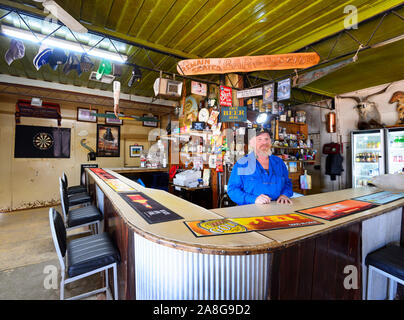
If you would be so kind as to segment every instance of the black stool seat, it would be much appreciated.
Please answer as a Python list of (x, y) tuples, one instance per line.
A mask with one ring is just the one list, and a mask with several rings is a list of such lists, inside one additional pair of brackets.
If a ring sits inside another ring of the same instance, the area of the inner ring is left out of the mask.
[(75, 186), (72, 186), (67, 188), (67, 192), (69, 196), (70, 195), (78, 193), (85, 193), (87, 192), (87, 188), (83, 186), (79, 185)]
[(87, 202), (91, 202), (91, 198), (88, 194), (84, 193), (77, 193), (79, 194), (74, 194), (68, 197), (68, 205), (71, 206), (72, 206), (85, 203)]
[(368, 254), (365, 260), (365, 265), (371, 265), (404, 281), (404, 247), (401, 247), (392, 245), (392, 246), (383, 247), (373, 252)]
[(102, 233), (94, 235), (76, 239), (70, 241), (67, 246), (68, 267), (67, 272), (70, 277), (73, 277), (96, 269), (120, 261), (119, 253), (110, 239), (107, 233)]
[(92, 205), (88, 205), (90, 206), (87, 206), (71, 210), (69, 210), (69, 213), (67, 217), (68, 219), (68, 227), (72, 227), (77, 226), (96, 221), (97, 220), (102, 220), (102, 215), (100, 211), (94, 206)]

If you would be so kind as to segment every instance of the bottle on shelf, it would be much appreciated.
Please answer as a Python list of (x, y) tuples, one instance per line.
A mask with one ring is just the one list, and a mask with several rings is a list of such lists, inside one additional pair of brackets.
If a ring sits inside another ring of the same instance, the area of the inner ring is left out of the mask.
[(292, 116), (292, 111), (290, 107), (287, 109), (287, 122), (290, 122), (290, 120)]

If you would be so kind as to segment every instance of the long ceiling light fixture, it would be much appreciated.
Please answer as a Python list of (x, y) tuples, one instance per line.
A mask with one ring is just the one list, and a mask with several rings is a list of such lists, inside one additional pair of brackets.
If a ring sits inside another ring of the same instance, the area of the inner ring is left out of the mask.
[(37, 43), (41, 42), (49, 46), (65, 50), (72, 51), (80, 53), (87, 53), (87, 54), (98, 58), (102, 58), (116, 62), (125, 63), (128, 57), (125, 55), (96, 48), (74, 42), (66, 40), (48, 37), (45, 35), (4, 25), (2, 25), (1, 28), (2, 33), (7, 36)]
[(370, 46), (372, 48), (376, 48), (384, 46), (388, 44), (389, 44), (402, 40), (404, 40), (404, 34), (401, 34), (401, 35), (391, 38), (381, 42), (375, 44)]

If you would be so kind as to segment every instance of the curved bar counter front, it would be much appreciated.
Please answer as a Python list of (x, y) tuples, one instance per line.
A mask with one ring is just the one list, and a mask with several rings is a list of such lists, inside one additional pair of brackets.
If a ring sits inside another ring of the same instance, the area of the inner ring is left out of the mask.
[[(294, 199), (293, 205), (253, 205), (207, 210), (162, 190), (146, 188), (112, 170), (104, 169), (106, 173), (114, 176), (122, 184), (142, 193), (173, 212), (178, 214), (182, 219), (150, 224), (108, 184), (90, 169), (86, 169), (88, 190), (104, 215), (104, 228), (112, 237), (120, 251), (121, 261), (118, 267), (118, 285), (119, 299), (233, 299), (365, 299), (366, 277), (365, 257), (368, 253), (390, 242), (403, 241), (403, 198), (389, 203), (331, 221), (310, 217), (321, 224), (296, 228), (201, 237), (196, 237), (183, 221), (265, 216), (293, 213), (300, 210), (382, 191), (375, 188), (366, 187), (312, 195)], [(374, 299), (378, 297), (386, 286), (386, 280), (374, 279)]]

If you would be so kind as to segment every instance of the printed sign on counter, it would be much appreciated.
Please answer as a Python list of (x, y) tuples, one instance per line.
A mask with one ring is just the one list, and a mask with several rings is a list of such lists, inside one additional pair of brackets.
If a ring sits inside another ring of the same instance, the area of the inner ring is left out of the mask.
[(185, 221), (186, 226), (191, 230), (193, 234), (197, 237), (243, 233), (254, 231), (264, 231), (280, 229), (292, 228), (309, 226), (322, 224), (322, 223), (299, 214), (288, 214), (241, 218), (214, 219), (212, 220)]
[(108, 173), (104, 170), (100, 168), (91, 168), (90, 170), (93, 172), (103, 180), (110, 179), (117, 179), (116, 177)]
[(359, 201), (355, 200), (346, 200), (337, 202), (324, 205), (297, 211), (297, 212), (313, 216), (319, 218), (327, 220), (333, 220), (341, 218), (345, 216), (363, 211), (371, 208), (376, 207), (376, 205), (368, 202)]
[(127, 185), (127, 184), (116, 178), (114, 179), (106, 179), (104, 180), (111, 188), (117, 192), (132, 191), (136, 190), (135, 189)]
[(133, 192), (129, 193), (119, 193), (120, 196), (144, 219), (150, 224), (182, 219), (182, 217), (177, 214), (144, 194), (140, 192)]
[(404, 193), (400, 193), (385, 191), (381, 191), (383, 192), (379, 192), (372, 194), (363, 196), (355, 198), (352, 199), (356, 200), (363, 201), (374, 203), (380, 205), (382, 205), (404, 198)]

